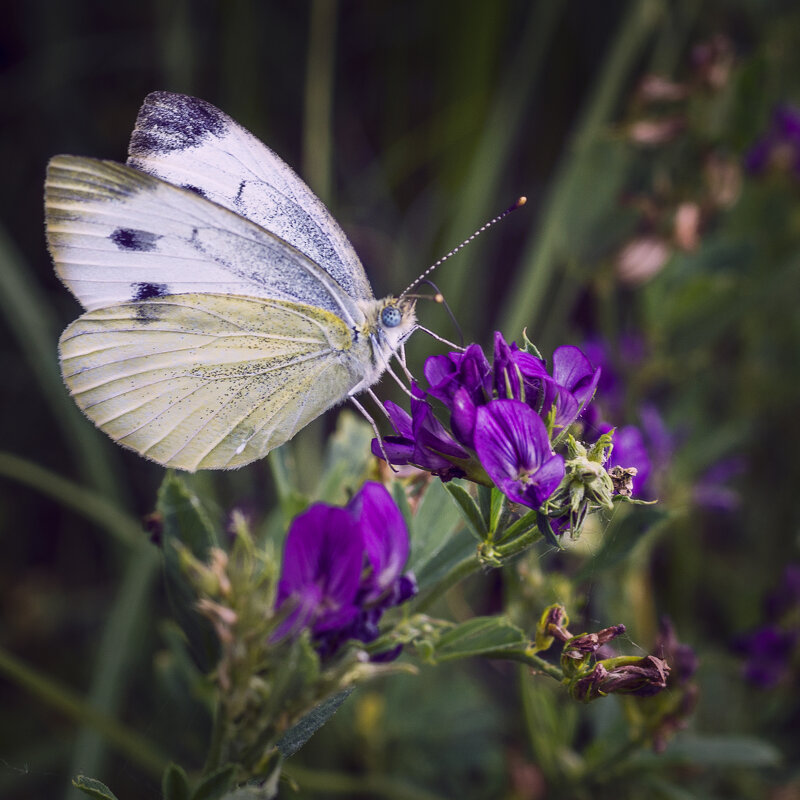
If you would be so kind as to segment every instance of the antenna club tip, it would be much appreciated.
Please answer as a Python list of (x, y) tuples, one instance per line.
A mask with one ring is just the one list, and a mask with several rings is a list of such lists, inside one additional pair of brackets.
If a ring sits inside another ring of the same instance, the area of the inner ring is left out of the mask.
[(516, 209), (517, 208), (524, 206), (527, 202), (527, 197), (525, 196), (520, 196), (516, 202), (515, 205)]

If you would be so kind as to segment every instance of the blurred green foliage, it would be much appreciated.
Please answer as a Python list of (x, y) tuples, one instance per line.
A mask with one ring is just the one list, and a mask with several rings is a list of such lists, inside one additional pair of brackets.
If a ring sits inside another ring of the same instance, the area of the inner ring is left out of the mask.
[[(746, 685), (733, 644), (741, 633), (766, 623), (763, 600), (798, 553), (800, 334), (800, 179), (789, 171), (743, 174), (741, 161), (779, 103), (800, 103), (800, 10), (789, 0), (635, 0), (603, 3), (518, 0), (366, 3), (184, 0), (152, 4), (33, 1), (6, 5), (0, 39), (2, 196), (0, 200), (0, 295), (4, 389), (0, 481), (0, 647), (58, 686), (69, 687), (102, 717), (122, 720), (135, 739), (121, 743), (84, 708), (54, 703), (5, 663), (0, 680), (0, 796), (9, 800), (66, 796), (70, 776), (83, 772), (106, 779), (120, 799), (159, 796), (152, 748), (194, 770), (202, 765), (210, 723), (196, 674), (177, 642), (157, 560), (138, 521), (153, 510), (163, 470), (110, 442), (82, 418), (59, 381), (56, 344), (59, 331), (78, 314), (77, 304), (57, 282), (44, 245), (41, 200), (45, 161), (59, 152), (122, 160), (137, 109), (147, 91), (165, 89), (195, 94), (221, 107), (282, 155), (321, 194), (356, 245), (378, 295), (402, 289), (426, 266), (523, 193), (529, 203), (435, 274), (468, 339), (487, 343), (494, 328), (518, 339), (523, 325), (546, 356), (558, 345), (604, 336), (626, 377), (627, 422), (646, 400), (657, 405), (675, 439), (675, 455), (660, 475), (658, 511), (617, 517), (579, 552), (547, 553), (504, 576), (475, 576), (446, 598), (450, 615), (461, 619), (510, 607), (534, 621), (544, 604), (565, 599), (564, 574), (581, 577), (574, 599), (595, 627), (624, 621), (634, 646), (651, 647), (658, 617), (666, 613), (700, 656), (700, 699), (691, 734), (663, 756), (644, 755), (624, 774), (615, 771), (614, 735), (624, 708), (613, 699), (578, 710), (544, 683), (507, 664), (448, 665), (360, 690), (289, 764), (303, 796), (510, 798), (573, 797), (759, 798), (798, 791), (799, 704), (790, 684), (767, 690)], [(333, 459), (353, 468), (332, 476), (318, 455), (334, 424), (332, 413), (266, 461), (235, 473), (194, 475), (188, 480), (218, 525), (235, 505), (277, 543), (306, 493), (340, 503), (363, 471), (353, 453)], [(706, 469), (731, 456), (744, 466), (732, 483), (740, 503), (727, 512), (697, 504), (696, 490)], [(619, 263), (625, 246), (643, 237), (661, 245), (665, 256), (643, 279), (625, 280)], [(645, 103), (638, 86), (655, 72), (685, 88), (682, 99)], [(676, 134), (657, 142), (633, 142), (636, 122), (679, 118)], [(681, 203), (701, 207), (693, 243), (674, 225)], [(440, 307), (421, 307), (422, 322), (447, 337), (457, 336)], [(631, 333), (643, 338), (647, 357), (626, 366), (618, 344)], [(419, 333), (409, 347), (415, 374), (435, 344)], [(426, 577), (436, 574), (436, 540), (424, 542)], [(698, 46), (717, 42), (713, 73)], [(430, 498), (431, 525), (447, 525)]]

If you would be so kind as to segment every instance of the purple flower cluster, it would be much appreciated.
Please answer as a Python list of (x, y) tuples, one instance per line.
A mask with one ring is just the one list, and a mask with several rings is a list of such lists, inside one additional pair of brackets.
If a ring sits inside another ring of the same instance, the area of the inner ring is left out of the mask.
[(800, 109), (790, 105), (783, 105), (774, 110), (770, 129), (752, 147), (745, 156), (745, 166), (752, 173), (761, 174), (771, 167), (794, 173), (795, 177), (800, 177)]
[[(566, 429), (579, 415), (594, 395), (600, 373), (577, 347), (567, 346), (556, 349), (550, 373), (543, 360), (507, 342), (496, 332), (492, 364), (478, 344), (469, 345), (466, 350), (428, 358), (424, 370), (429, 387), (425, 392), (414, 384), (410, 415), (391, 401), (384, 404), (397, 433), (380, 442), (373, 439), (372, 450), (377, 457), (386, 457), (395, 466), (410, 464), (437, 474), (444, 480), (463, 476), (482, 483), (493, 483), (513, 501), (537, 509), (556, 490), (564, 475), (564, 459), (552, 451), (551, 437)], [(430, 398), (440, 401), (449, 413), (449, 430), (435, 417)]]
[[(378, 483), (366, 483), (345, 509), (317, 503), (294, 519), (286, 539), (275, 610), (289, 612), (274, 634), (275, 640), (298, 635), (304, 628), (311, 631), (315, 647), (322, 656), (332, 655), (346, 640), (355, 639), (367, 643), (377, 638), (379, 621), (385, 609), (401, 604), (416, 594), (416, 584), (413, 574), (402, 572), (409, 554), (409, 537), (403, 517), (384, 486)], [(399, 654), (399, 648), (372, 658), (386, 660)]]

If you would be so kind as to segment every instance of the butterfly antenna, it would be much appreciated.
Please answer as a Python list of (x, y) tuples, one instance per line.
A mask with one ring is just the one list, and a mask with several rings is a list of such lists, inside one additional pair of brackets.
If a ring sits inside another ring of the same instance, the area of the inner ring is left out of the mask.
[(463, 332), (455, 316), (445, 298), (443, 294), (439, 289), (434, 282), (427, 278), (423, 278), (418, 282), (427, 284), (432, 287), (435, 293), (433, 297), (433, 301), (442, 305), (445, 309), (459, 335), (460, 343), (463, 349), (464, 337)]
[(445, 261), (458, 252), (482, 233), (517, 209), (525, 205), (527, 198), (522, 196), (512, 205), (478, 229), (470, 236), (440, 259), (430, 266), (413, 282), (401, 293), (400, 297), (404, 296), (413, 288), (422, 281), (434, 270)]

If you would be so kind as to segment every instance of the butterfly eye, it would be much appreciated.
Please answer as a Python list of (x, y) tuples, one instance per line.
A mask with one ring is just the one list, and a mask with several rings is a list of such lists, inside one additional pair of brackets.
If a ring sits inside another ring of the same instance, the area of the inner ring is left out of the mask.
[(402, 320), (402, 316), (400, 310), (395, 306), (385, 306), (381, 313), (381, 321), (384, 326), (390, 328), (398, 326)]

